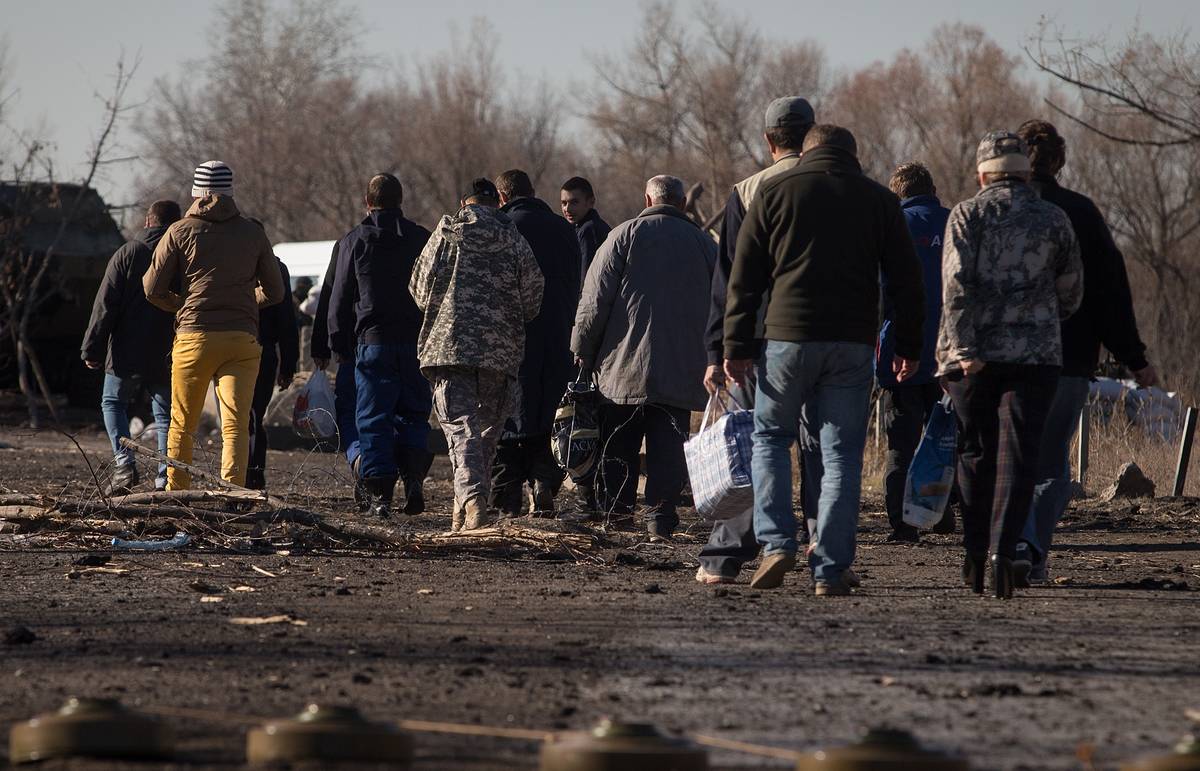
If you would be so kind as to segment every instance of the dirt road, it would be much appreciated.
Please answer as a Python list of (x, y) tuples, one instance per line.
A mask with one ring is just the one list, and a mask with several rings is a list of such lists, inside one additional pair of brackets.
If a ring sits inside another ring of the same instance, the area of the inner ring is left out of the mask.
[[(287, 554), (238, 554), (199, 546), (164, 555), (113, 553), (108, 564), (128, 573), (82, 572), (79, 550), (17, 548), (0, 540), (0, 631), (25, 625), (37, 636), (33, 643), (0, 646), (0, 719), (5, 724), (55, 707), (72, 694), (120, 697), (129, 706), (201, 710), (214, 715), (171, 718), (182, 736), (182, 768), (238, 766), (243, 759), (240, 717), (260, 718), (293, 714), (310, 701), (356, 704), (374, 719), (408, 718), (548, 729), (583, 728), (603, 715), (650, 720), (667, 729), (800, 749), (853, 739), (871, 725), (910, 727), (927, 742), (969, 756), (975, 769), (1079, 769), (1076, 746), (1093, 744), (1095, 769), (1171, 745), (1187, 730), (1184, 708), (1200, 706), (1200, 542), (1200, 507), (1194, 499), (1118, 505), (1084, 502), (1063, 525), (1053, 571), (1059, 582), (1023, 592), (1011, 603), (973, 597), (958, 584), (955, 538), (934, 536), (917, 546), (887, 546), (877, 501), (865, 506), (858, 561), (863, 587), (851, 598), (814, 598), (807, 575), (796, 571), (781, 591), (701, 587), (692, 580), (704, 527), (668, 547), (630, 541), (577, 562), (514, 561), (287, 548)], [(25, 492), (49, 492), (91, 476), (76, 450), (55, 436), (0, 432), (0, 485)], [(417, 734), (418, 768), (534, 768), (537, 746), (530, 742)], [(273, 479), (287, 481), (293, 493), (349, 505), (335, 457), (272, 452)], [(779, 761), (722, 751), (713, 754), (715, 768), (787, 767)], [(230, 619), (278, 615), (306, 623), (242, 626)], [(81, 441), (94, 460), (104, 458), (104, 441), (91, 432)], [(112, 768), (116, 765), (74, 761), (46, 768)], [(414, 527), (444, 528), (445, 517), (426, 516)], [(438, 482), (432, 496), (445, 502), (445, 482)]]

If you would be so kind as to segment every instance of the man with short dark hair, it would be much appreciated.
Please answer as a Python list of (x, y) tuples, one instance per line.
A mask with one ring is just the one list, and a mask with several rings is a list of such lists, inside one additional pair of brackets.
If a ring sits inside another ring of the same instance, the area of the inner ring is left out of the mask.
[(451, 531), (472, 530), (485, 526), (492, 520), (489, 508), (492, 468), (496, 447), (506, 420), (512, 414), (525, 341), (525, 325), (540, 313), (544, 280), (532, 250), (509, 216), (499, 211), (499, 193), (490, 179), (476, 178), (456, 214), (443, 216), (413, 270), (408, 290), (424, 315), (417, 344), (421, 371), (432, 384), (434, 409), (447, 440), (455, 484)]
[(501, 212), (508, 215), (531, 248), (545, 281), (538, 315), (526, 324), (524, 352), (518, 375), (520, 400), (498, 445), (493, 474), (493, 503), (503, 517), (520, 514), (523, 487), (528, 484), (532, 499), (531, 512), (541, 516), (554, 516), (554, 501), (564, 477), (551, 452), (550, 439), (555, 413), (572, 373), (570, 336), (579, 294), (580, 276), (576, 234), (571, 225), (535, 196), (534, 186), (525, 171), (515, 169), (503, 172), (496, 180)]
[[(800, 161), (804, 138), (815, 122), (815, 114), (809, 102), (801, 97), (791, 96), (774, 99), (765, 110), (764, 138), (774, 164), (735, 184), (725, 205), (718, 245), (718, 257), (713, 274), (707, 334), (708, 364), (704, 382), (706, 389), (712, 394), (725, 385), (723, 366), (724, 320), (728, 281), (740, 227), (759, 187), (765, 182), (795, 167)], [(756, 558), (760, 550), (753, 528), (753, 507), (742, 514), (715, 524), (707, 544), (700, 552), (696, 581), (705, 584), (734, 583), (743, 564)], [(807, 540), (808, 527), (807, 518), (816, 516), (815, 494), (820, 482), (820, 456), (802, 440), (800, 445), (802, 516), (800, 522), (800, 542)], [(742, 392), (746, 408), (752, 407), (753, 388)]]
[[(880, 292), (879, 276), (884, 274), (897, 314), (896, 370), (902, 382), (919, 366), (923, 304), (920, 269), (896, 196), (864, 175), (856, 157), (856, 143), (850, 131), (833, 125), (815, 125), (805, 137), (800, 164), (763, 184), (741, 227), (730, 280), (725, 321), (725, 368), (727, 377), (744, 384), (757, 360), (753, 470), (755, 500), (754, 529), (766, 554), (750, 585), (756, 588), (777, 588), (795, 564), (798, 545), (792, 502), (791, 447), (802, 434), (816, 441), (822, 457), (821, 495), (810, 560), (817, 596), (849, 595), (853, 580), (846, 576), (854, 558)], [(767, 345), (760, 358), (760, 318)]]
[(364, 197), (367, 217), (340, 241), (328, 314), (329, 338), (340, 359), (355, 361), (356, 423), (360, 453), (353, 467), (371, 515), (382, 518), (390, 516), (395, 486), (400, 478), (405, 484), (405, 514), (418, 514), (424, 512), (423, 482), (434, 459), (428, 449), (429, 417), (433, 405), (428, 383), (419, 370), (416, 345), (424, 317), (405, 289), (412, 277), (414, 266), (430, 236), (429, 231), (402, 216), (403, 187), (394, 175), (385, 173), (371, 177)]
[(1047, 579), (1047, 558), (1051, 547), (1054, 530), (1070, 499), (1070, 446), (1076, 432), (1102, 346), (1130, 370), (1139, 387), (1149, 387), (1157, 384), (1157, 373), (1146, 357), (1146, 347), (1140, 338), (1123, 255), (1114, 242), (1103, 216), (1090, 198), (1061, 186), (1056, 178), (1066, 163), (1066, 143), (1051, 123), (1033, 119), (1019, 126), (1017, 133), (1028, 145), (1033, 172), (1032, 184), (1044, 200), (1054, 204), (1066, 212), (1078, 240), (1084, 275), (1083, 297), (1079, 310), (1061, 323), (1063, 367), (1042, 435), (1032, 508), (1014, 564), (1016, 586), (1025, 585), (1027, 571), (1035, 581)]
[[(221, 474), (225, 481), (241, 486), (245, 484), (249, 447), (248, 429), (254, 388), (263, 351), (257, 340), (260, 308), (272, 306), (287, 297), (276, 258), (264, 230), (241, 214), (233, 198), (233, 171), (221, 161), (208, 161), (195, 168), (192, 191), (193, 203), (185, 216), (169, 228), (155, 248), (153, 262), (142, 279), (147, 301), (176, 315), (176, 334), (172, 349), (172, 413), (167, 452), (172, 459), (191, 464), (194, 439), (209, 386), (214, 380), (221, 411), (222, 449)], [(182, 490), (191, 487), (191, 476), (185, 469), (172, 466), (168, 471), (168, 490)]]
[(563, 183), (560, 193), (560, 203), (563, 216), (575, 228), (581, 255), (581, 281), (585, 278), (597, 250), (607, 237), (611, 228), (600, 216), (595, 208), (595, 195), (591, 183), (583, 177), (575, 176)]
[(1012, 132), (994, 131), (984, 136), (977, 149), (979, 194), (953, 208), (947, 225), (943, 267), (944, 303), (937, 352), (939, 372), (953, 401), (960, 430), (958, 476), (963, 502), (964, 580), (974, 593), (982, 593), (990, 548), (993, 592), (997, 598), (1013, 597), (1015, 552), (1032, 504), (1042, 432), (1055, 394), (1063, 359), (1061, 323), (1078, 309), (1083, 295), (1084, 278), (1078, 242), (1067, 215), (1059, 207), (1041, 199), (1029, 183), (1031, 167), (1025, 142)]
[(651, 541), (670, 540), (679, 521), (677, 511), (687, 474), (682, 446), (690, 431), (690, 411), (703, 409), (704, 329), (707, 316), (706, 291), (710, 288), (716, 245), (684, 214), (685, 192), (681, 179), (661, 174), (647, 181), (644, 212), (615, 228), (600, 249), (586, 279), (575, 321), (571, 344), (579, 365), (597, 371), (600, 397), (600, 457), (596, 493), (602, 510), (617, 520), (632, 520), (636, 501), (642, 443), (646, 444), (646, 525)]
[[(170, 225), (181, 218), (181, 208), (174, 200), (158, 200), (149, 207), (144, 220), (144, 230), (113, 253), (95, 298), (91, 318), (81, 346), (81, 355), (88, 369), (106, 368), (101, 405), (106, 430), (113, 446), (115, 469), (108, 491), (111, 496), (128, 493), (139, 480), (133, 453), (120, 445), (120, 439), (130, 437), (128, 407), (143, 387), (149, 393), (160, 453), (166, 455), (170, 415), (170, 351), (174, 334), (174, 317), (147, 302), (141, 281), (150, 266), (154, 249)], [(160, 465), (155, 484), (156, 489), (165, 489), (167, 466)]]
[[(892, 365), (896, 343), (896, 310), (887, 291), (887, 278), (883, 278), (883, 323), (879, 334), (876, 361), (876, 378), (881, 390), (879, 408), (887, 442), (886, 466), (884, 473), (885, 506), (892, 531), (887, 541), (917, 543), (920, 531), (903, 521), (903, 502), (908, 471), (927, 422), (943, 394), (934, 374), (936, 369), (936, 345), (941, 313), (941, 260), (943, 239), (949, 210), (940, 204), (931, 174), (923, 164), (911, 162), (900, 165), (891, 176), (888, 186), (898, 197), (922, 270), (925, 307), (920, 365), (914, 375), (902, 383), (898, 381)], [(953, 527), (953, 516), (943, 520)], [(938, 529), (945, 531), (946, 525), (940, 522)]]

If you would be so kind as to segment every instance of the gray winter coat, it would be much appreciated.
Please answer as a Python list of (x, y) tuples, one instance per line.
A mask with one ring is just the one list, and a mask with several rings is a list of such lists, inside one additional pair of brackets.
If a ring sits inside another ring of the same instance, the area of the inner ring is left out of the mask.
[(653, 206), (613, 230), (598, 251), (586, 277), (572, 335), (572, 351), (598, 372), (600, 393), (605, 401), (620, 404), (657, 404), (702, 411), (708, 398), (701, 382), (708, 362), (704, 342), (711, 278), (716, 258), (716, 244), (681, 212), (670, 205)]

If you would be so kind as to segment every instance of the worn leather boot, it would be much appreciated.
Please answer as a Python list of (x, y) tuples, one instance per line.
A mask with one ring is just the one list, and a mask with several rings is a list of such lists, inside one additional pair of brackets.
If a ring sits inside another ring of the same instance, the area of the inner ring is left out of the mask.
[(463, 506), (456, 497), (453, 503), (452, 512), (451, 533), (459, 533), (463, 528), (465, 514)]
[(555, 509), (554, 494), (552, 488), (543, 482), (537, 481), (533, 486), (531, 505), (531, 514), (536, 517), (549, 518), (554, 518), (555, 514)]
[(434, 456), (429, 451), (410, 448), (406, 448), (401, 451), (401, 461), (400, 470), (405, 492), (404, 513), (410, 515), (422, 514), (425, 510), (425, 501), (423, 491), (423, 483), (431, 468)]
[(390, 516), (395, 487), (397, 479), (388, 477), (374, 477), (361, 480), (367, 499), (367, 515), (387, 520)]
[(489, 511), (483, 506), (481, 499), (477, 497), (468, 501), (463, 505), (464, 513), (464, 518), (462, 530), (467, 531), (480, 529), (489, 526), (492, 522)]
[(136, 465), (130, 464), (116, 466), (112, 479), (106, 494), (111, 497), (121, 496), (130, 494), (139, 481), (139, 475)]

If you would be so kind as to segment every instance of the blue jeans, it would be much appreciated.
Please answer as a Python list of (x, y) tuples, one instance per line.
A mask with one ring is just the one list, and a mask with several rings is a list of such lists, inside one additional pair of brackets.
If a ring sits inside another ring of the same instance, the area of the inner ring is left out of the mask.
[(360, 452), (359, 440), (356, 422), (356, 410), (357, 394), (355, 361), (340, 361), (337, 365), (334, 388), (334, 404), (335, 420), (339, 434), (339, 442), (348, 462), (352, 467)]
[(817, 581), (836, 581), (853, 562), (860, 501), (863, 454), (866, 440), (874, 351), (871, 345), (840, 342), (816, 342), (796, 343), (770, 340), (758, 368), (752, 472), (755, 490), (754, 530), (766, 553), (796, 553), (798, 546), (792, 500), (792, 468), (790, 448), (801, 437), (818, 444), (823, 466), (814, 545), (809, 564)]
[(356, 421), (361, 458), (359, 478), (397, 478), (399, 473), (396, 455), (399, 448), (428, 449), (429, 419), (432, 408), (432, 396), (429, 383), (419, 369), (416, 344), (358, 345), (355, 366), (357, 397)]
[[(142, 376), (121, 377), (107, 372), (104, 376), (101, 406), (104, 423), (112, 445), (116, 465), (123, 466), (134, 464), (133, 452), (120, 446), (120, 439), (130, 437), (129, 426), (128, 406), (137, 396), (144, 383)], [(159, 452), (166, 455), (170, 416), (170, 383), (144, 384), (151, 398), (152, 412), (156, 426)], [(165, 487), (167, 466), (159, 465), (158, 479)]]
[(1036, 562), (1044, 564), (1050, 549), (1055, 528), (1070, 501), (1071, 485), (1070, 446), (1079, 425), (1081, 413), (1089, 395), (1090, 385), (1088, 377), (1061, 376), (1058, 380), (1057, 390), (1042, 432), (1036, 485), (1030, 513), (1021, 538), (1034, 549)]

